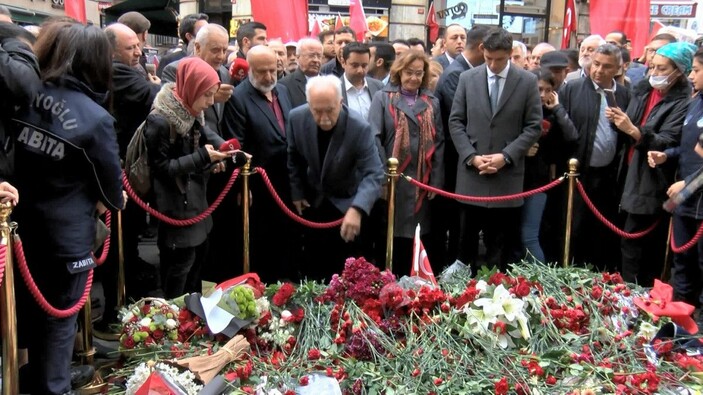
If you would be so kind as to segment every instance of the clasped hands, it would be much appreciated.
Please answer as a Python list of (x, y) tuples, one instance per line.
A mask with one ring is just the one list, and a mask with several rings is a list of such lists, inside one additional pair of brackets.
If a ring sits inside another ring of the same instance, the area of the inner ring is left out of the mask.
[(496, 173), (505, 166), (505, 159), (503, 153), (495, 153), (497, 154), (481, 155), (475, 155), (472, 159), (470, 165), (474, 167), (479, 170), (479, 175), (494, 174)]

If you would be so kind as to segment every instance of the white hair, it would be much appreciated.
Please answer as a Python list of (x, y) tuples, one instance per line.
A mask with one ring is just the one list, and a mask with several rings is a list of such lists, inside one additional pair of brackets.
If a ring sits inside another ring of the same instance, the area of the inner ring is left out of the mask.
[(226, 29), (220, 25), (216, 24), (209, 23), (201, 27), (199, 30), (194, 41), (196, 43), (203, 45), (208, 41), (211, 33), (218, 32), (229, 38), (229, 35)]
[(318, 76), (310, 78), (307, 82), (305, 91), (306, 95), (306, 99), (309, 103), (310, 99), (310, 94), (311, 90), (323, 88), (328, 87), (332, 87), (335, 89), (337, 97), (340, 101), (342, 98), (342, 93), (341, 80), (333, 75), (325, 75), (323, 76)]
[(317, 45), (322, 46), (322, 44), (317, 38), (313, 38), (309, 37), (307, 38), (303, 38), (298, 41), (296, 49), (296, 55), (300, 55), (302, 47), (306, 46), (307, 45)]
[(513, 49), (518, 48), (520, 48), (522, 55), (523, 56), (527, 56), (527, 48), (525, 44), (519, 41), (515, 41), (515, 39), (512, 43), (512, 47)]
[(594, 34), (595, 35), (591, 35), (587, 36), (584, 40), (582, 40), (581, 44), (585, 43), (586, 41), (597, 40), (598, 40), (598, 46), (602, 45), (607, 43), (605, 39), (600, 35)]

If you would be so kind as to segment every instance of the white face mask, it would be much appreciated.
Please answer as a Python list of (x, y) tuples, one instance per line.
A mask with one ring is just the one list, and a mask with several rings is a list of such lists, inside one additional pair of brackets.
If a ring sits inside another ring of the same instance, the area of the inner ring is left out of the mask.
[(673, 74), (674, 73), (664, 76), (655, 76), (653, 75), (649, 77), (649, 82), (652, 87), (652, 88), (661, 90), (662, 89), (666, 88), (670, 84), (669, 79)]

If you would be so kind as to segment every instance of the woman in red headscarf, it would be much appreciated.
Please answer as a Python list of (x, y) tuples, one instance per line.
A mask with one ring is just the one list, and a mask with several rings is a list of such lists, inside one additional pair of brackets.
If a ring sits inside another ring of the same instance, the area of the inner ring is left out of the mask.
[[(204, 120), (203, 111), (214, 103), (214, 96), (221, 84), (215, 69), (199, 58), (192, 57), (181, 60), (177, 68), (176, 83), (165, 84), (155, 98), (151, 114), (147, 117), (145, 133), (149, 160), (152, 171), (154, 199), (157, 210), (172, 218), (182, 219), (195, 217), (207, 208), (206, 185), (210, 172), (224, 171), (224, 160), (232, 156), (233, 152), (220, 152), (215, 147), (220, 147), (224, 140), (207, 127)], [(212, 227), (212, 221), (209, 217), (193, 225), (182, 227), (173, 226), (160, 222), (158, 236), (162, 287), (166, 298), (173, 298), (188, 292), (201, 292), (200, 270), (207, 250), (207, 237)]]

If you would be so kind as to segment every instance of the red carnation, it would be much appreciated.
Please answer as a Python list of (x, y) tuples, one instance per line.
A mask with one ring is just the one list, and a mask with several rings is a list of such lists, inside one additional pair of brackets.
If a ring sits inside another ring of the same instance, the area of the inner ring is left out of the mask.
[(299, 379), (300, 386), (307, 386), (309, 382), (309, 378), (308, 376), (304, 376)]
[(162, 337), (163, 339), (164, 334), (163, 330), (157, 329), (152, 334), (152, 335), (155, 340), (160, 340)]
[(506, 377), (502, 377), (500, 380), (494, 383), (495, 394), (498, 395), (505, 395), (508, 393), (509, 389), (509, 385)]
[(279, 289), (273, 297), (272, 301), (275, 305), (280, 307), (286, 304), (295, 291), (295, 288), (289, 283), (284, 283)]
[(123, 342), (123, 346), (128, 349), (131, 349), (135, 347), (135, 343), (131, 336), (127, 336), (124, 340)]
[(320, 359), (321, 355), (320, 351), (317, 349), (310, 349), (308, 352), (308, 359), (311, 360), (316, 360)]

